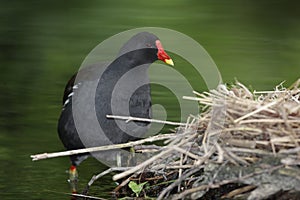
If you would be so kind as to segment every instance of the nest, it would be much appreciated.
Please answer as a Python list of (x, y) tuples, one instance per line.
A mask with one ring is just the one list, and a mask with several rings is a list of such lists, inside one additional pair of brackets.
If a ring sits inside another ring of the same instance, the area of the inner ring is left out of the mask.
[[(123, 183), (116, 190), (118, 195), (123, 191), (127, 192), (126, 196), (135, 195), (128, 187), (128, 182), (133, 182), (137, 185), (142, 184), (141, 189), (136, 195), (143, 197), (154, 197), (158, 199), (234, 199), (270, 199), (275, 197), (279, 199), (299, 199), (300, 191), (300, 79), (289, 88), (284, 88), (281, 84), (272, 91), (255, 91), (251, 92), (242, 84), (238, 82), (231, 86), (220, 85), (217, 89), (209, 92), (195, 93), (197, 97), (184, 97), (188, 99), (198, 101), (201, 106), (202, 112), (197, 116), (191, 116), (185, 126), (178, 127), (174, 136), (170, 137), (155, 155), (134, 168), (130, 168)], [(118, 174), (113, 177), (117, 179), (124, 177)]]
[[(190, 116), (185, 124), (158, 120), (119, 116), (106, 116), (110, 118), (131, 121), (143, 121), (170, 124), (179, 126), (174, 133), (158, 135), (124, 144), (118, 144), (61, 152), (37, 154), (31, 156), (32, 160), (37, 160), (62, 156), (69, 156), (75, 154), (132, 147), (137, 151), (147, 155), (150, 150), (156, 153), (150, 153), (151, 156), (132, 167), (123, 167), (111, 168), (93, 177), (88, 184), (83, 194), (71, 194), (77, 197), (96, 199), (102, 199), (97, 197), (86, 196), (90, 186), (99, 178), (114, 171), (121, 171), (121, 173), (114, 175), (113, 179), (121, 182), (114, 192), (115, 197), (139, 197), (165, 199), (246, 199), (250, 200), (271, 199), (300, 199), (300, 79), (287, 89), (281, 84), (276, 87), (274, 91), (250, 91), (242, 84), (238, 82), (230, 86), (221, 85), (215, 90), (201, 93), (195, 92), (196, 97), (183, 97), (186, 99), (199, 102), (201, 109), (199, 116)], [(164, 139), (164, 143), (162, 146), (142, 144)]]

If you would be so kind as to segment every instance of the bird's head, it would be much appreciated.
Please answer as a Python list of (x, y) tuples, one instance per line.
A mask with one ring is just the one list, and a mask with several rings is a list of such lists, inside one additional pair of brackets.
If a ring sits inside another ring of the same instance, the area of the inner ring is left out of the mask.
[(134, 55), (136, 60), (138, 56), (139, 57), (141, 58), (145, 56), (153, 62), (156, 60), (160, 60), (169, 65), (174, 66), (174, 62), (173, 61), (170, 57), (165, 51), (162, 45), (162, 44), (157, 36), (151, 33), (147, 32), (141, 32), (135, 35), (126, 42), (120, 50), (119, 55), (119, 56), (131, 52), (136, 52), (136, 54), (132, 54), (132, 56)]

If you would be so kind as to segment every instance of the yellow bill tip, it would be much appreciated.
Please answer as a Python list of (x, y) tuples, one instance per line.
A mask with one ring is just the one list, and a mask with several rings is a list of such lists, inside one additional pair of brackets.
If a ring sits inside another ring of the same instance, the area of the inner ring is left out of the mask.
[(174, 63), (172, 59), (165, 59), (164, 62), (169, 65), (174, 66)]

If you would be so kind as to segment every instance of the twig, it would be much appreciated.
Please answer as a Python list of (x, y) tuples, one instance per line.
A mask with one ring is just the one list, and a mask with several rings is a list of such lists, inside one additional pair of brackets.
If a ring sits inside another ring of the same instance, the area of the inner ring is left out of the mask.
[(300, 123), (299, 119), (291, 120), (293, 119), (288, 120), (290, 119), (287, 120), (275, 118), (272, 118), (268, 119), (252, 119), (240, 121), (240, 124), (255, 123), (275, 123), (273, 124), (278, 123), (296, 123), (300, 124)]
[(181, 97), (186, 100), (200, 101), (202, 100), (202, 98), (196, 97), (186, 96)]
[(161, 192), (157, 199), (158, 200), (164, 199), (164, 198), (171, 190), (182, 182), (182, 180), (186, 179), (186, 178), (191, 176), (193, 174), (197, 172), (202, 169), (201, 168), (200, 165), (206, 161), (216, 150), (214, 147), (212, 148), (211, 148), (209, 152), (200, 160), (199, 160), (194, 164), (194, 168), (190, 168), (192, 169), (188, 172), (184, 174), (174, 182), (166, 188)]
[(112, 191), (116, 193), (117, 192), (123, 187), (127, 185), (130, 181), (132, 177), (128, 177), (128, 178), (122, 181), (122, 183), (117, 186), (117, 187)]
[(285, 165), (279, 165), (270, 168), (258, 171), (233, 179), (229, 179), (221, 181), (218, 183), (211, 184), (207, 185), (202, 185), (198, 187), (189, 189), (186, 190), (181, 193), (180, 194), (173, 197), (172, 200), (176, 200), (181, 199), (192, 193), (194, 193), (203, 190), (214, 188), (218, 188), (223, 185), (240, 181), (260, 174), (268, 172), (269, 173), (273, 172), (273, 171), (281, 168)]
[(284, 154), (288, 154), (299, 153), (300, 151), (300, 147), (295, 147), (297, 148), (287, 149), (282, 149), (278, 152)]
[[(182, 166), (183, 164), (183, 156), (184, 158), (183, 153), (180, 154), (180, 158), (179, 165)], [(182, 175), (183, 170), (181, 167), (178, 171), (178, 177), (179, 179)], [(180, 185), (178, 185), (177, 190), (177, 192), (180, 192)], [(179, 148), (178, 146), (177, 148)]]
[(92, 178), (91, 178), (83, 192), (83, 194), (87, 194), (89, 189), (95, 181), (102, 177), (103, 176), (104, 176), (112, 172), (117, 171), (125, 171), (131, 168), (132, 167), (113, 167), (111, 168), (110, 168), (96, 175), (92, 176)]
[(94, 200), (92, 199), (97, 200), (108, 200), (103, 198), (98, 197), (85, 195), (81, 194), (68, 194), (74, 197), (84, 198), (85, 199), (89, 199)]
[(266, 109), (277, 104), (284, 99), (280, 99), (282, 100), (273, 101), (265, 105), (260, 107), (252, 112), (248, 113), (245, 115), (235, 120), (234, 119), (234, 123), (237, 123), (244, 119), (249, 117)]
[(148, 165), (149, 165), (155, 161), (155, 160), (163, 158), (166, 154), (168, 154), (174, 150), (172, 149), (167, 149), (154, 156), (140, 164), (122, 173), (114, 175), (113, 178), (114, 181), (118, 180), (125, 177), (138, 171), (142, 169)]
[[(113, 178), (114, 181), (118, 180), (136, 172), (144, 168), (152, 163), (157, 160), (160, 159), (164, 158), (165, 155), (170, 153), (175, 150), (172, 148), (164, 148), (161, 150), (163, 151), (158, 154), (154, 156), (140, 164), (122, 173), (114, 175)], [(188, 142), (188, 140), (184, 140), (177, 144), (178, 146), (182, 145), (187, 142)], [(195, 134), (194, 136), (189, 138), (189, 140), (194, 138), (197, 135)]]
[(258, 149), (251, 149), (245, 148), (229, 147), (225, 147), (226, 150), (229, 151), (235, 152), (246, 153), (254, 154), (265, 155), (273, 155), (273, 153)]
[(221, 199), (232, 199), (236, 196), (240, 194), (248, 192), (258, 187), (254, 185), (248, 185), (246, 186), (245, 186), (241, 188), (236, 189), (222, 196), (221, 195)]
[(287, 91), (282, 91), (276, 90), (274, 91), (254, 91), (253, 94), (270, 94), (279, 93), (283, 93)]
[(195, 159), (196, 160), (200, 160), (203, 158), (195, 154), (190, 152), (190, 151), (183, 149), (177, 146), (172, 146), (174, 147), (170, 147), (177, 151), (190, 157), (191, 158)]
[(252, 97), (253, 95), (252, 94), (246, 86), (237, 81), (236, 80), (236, 84), (242, 88), (243, 88), (244, 92), (248, 95), (246, 96)]
[(110, 150), (115, 149), (119, 149), (127, 147), (130, 147), (148, 142), (152, 142), (162, 140), (168, 139), (176, 136), (178, 134), (160, 134), (162, 135), (157, 135), (147, 138), (136, 141), (120, 144), (107, 145), (98, 147), (94, 147), (82, 149), (65, 151), (61, 152), (47, 153), (33, 155), (29, 156), (31, 157), (33, 161), (35, 161), (43, 159), (53, 158), (57, 157), (68, 156), (78, 154), (95, 152), (102, 151)]
[(200, 170), (202, 169), (198, 166), (195, 166), (195, 168), (192, 168), (189, 172), (184, 174), (174, 182), (162, 191), (158, 197), (157, 200), (161, 200), (164, 199), (164, 198), (171, 190), (182, 182), (182, 180), (186, 179), (186, 178), (191, 176), (192, 175), (196, 173)]
[(111, 118), (115, 119), (126, 120), (126, 123), (132, 121), (136, 121), (149, 122), (165, 124), (179, 126), (184, 126), (187, 124), (185, 123), (175, 122), (160, 120), (154, 119), (142, 118), (127, 116), (122, 116), (110, 115), (106, 115), (107, 118)]

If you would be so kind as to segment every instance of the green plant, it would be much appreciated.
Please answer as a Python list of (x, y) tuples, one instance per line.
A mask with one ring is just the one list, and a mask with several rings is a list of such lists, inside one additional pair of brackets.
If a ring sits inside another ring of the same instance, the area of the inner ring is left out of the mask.
[(136, 197), (139, 197), (140, 194), (143, 189), (144, 186), (147, 182), (148, 181), (138, 184), (136, 182), (132, 181), (130, 181), (128, 185), (131, 190), (136, 194)]

